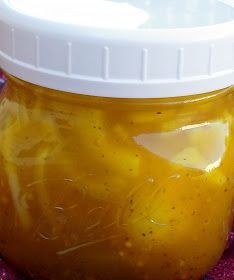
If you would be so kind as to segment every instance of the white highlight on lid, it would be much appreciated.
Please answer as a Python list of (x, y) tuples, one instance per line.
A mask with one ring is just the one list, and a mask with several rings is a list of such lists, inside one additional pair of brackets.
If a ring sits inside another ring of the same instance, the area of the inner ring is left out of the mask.
[(125, 2), (116, 2), (105, 0), (55, 0), (7, 0), (9, 5), (16, 10), (24, 14), (43, 19), (52, 21), (89, 27), (107, 27), (112, 29), (119, 28), (136, 28), (143, 24), (147, 21), (149, 16), (145, 11)]
[(234, 0), (220, 0), (218, 1), (224, 4), (234, 8)]
[(160, 28), (188, 28), (202, 26), (207, 26), (226, 22), (234, 19), (234, 0), (169, 0), (3, 0), (14, 9), (22, 13), (38, 18), (51, 21), (82, 26), (112, 29), (132, 29), (141, 28), (145, 29)]

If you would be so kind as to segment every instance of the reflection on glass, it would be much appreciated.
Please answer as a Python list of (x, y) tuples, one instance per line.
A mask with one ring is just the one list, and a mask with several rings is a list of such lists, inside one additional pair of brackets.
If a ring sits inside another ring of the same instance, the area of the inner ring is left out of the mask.
[(193, 168), (205, 171), (209, 171), (215, 168), (219, 167), (226, 149), (226, 139), (229, 133), (229, 131), (227, 123), (219, 122), (214, 122), (212, 123), (208, 123), (186, 126), (176, 130), (168, 132), (144, 134), (135, 137), (135, 142), (142, 146), (149, 151), (165, 159), (188, 168)]

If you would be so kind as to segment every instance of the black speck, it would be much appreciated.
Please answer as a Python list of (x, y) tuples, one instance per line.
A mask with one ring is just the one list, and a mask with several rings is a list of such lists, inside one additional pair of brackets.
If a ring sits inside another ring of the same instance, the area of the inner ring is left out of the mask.
[(158, 115), (162, 114), (162, 112), (157, 112)]
[(141, 236), (146, 237), (146, 234), (144, 233), (141, 234), (143, 235)]

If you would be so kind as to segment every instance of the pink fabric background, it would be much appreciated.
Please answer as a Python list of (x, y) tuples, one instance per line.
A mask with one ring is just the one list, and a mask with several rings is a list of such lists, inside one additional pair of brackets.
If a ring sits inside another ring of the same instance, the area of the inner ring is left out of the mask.
[[(217, 265), (203, 280), (234, 280), (234, 228), (233, 226), (233, 231), (230, 235), (230, 238), (228, 244), (227, 249), (219, 263)], [(4, 261), (0, 259), (0, 280), (25, 280), (27, 279), (23, 278), (15, 273), (12, 269), (10, 269)], [(0, 88), (3, 83), (1, 72), (0, 74)]]

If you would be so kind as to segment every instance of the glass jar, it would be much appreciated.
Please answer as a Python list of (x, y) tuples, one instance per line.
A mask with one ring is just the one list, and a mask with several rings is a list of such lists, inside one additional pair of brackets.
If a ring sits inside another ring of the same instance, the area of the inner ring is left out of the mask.
[(0, 254), (17, 269), (35, 279), (56, 280), (200, 280), (217, 262), (225, 249), (233, 218), (234, 178), (234, 67), (233, 63), (234, 51), (234, 6), (227, 0), (164, 1), (80, 0), (52, 1), (33, 0), (0, 0), (0, 63), (7, 81), (0, 95)]
[(49, 279), (198, 279), (216, 263), (224, 250), (232, 221), (234, 171), (233, 173), (234, 137), (233, 114), (234, 97), (232, 88), (197, 96), (182, 98), (154, 99), (149, 100), (135, 99), (115, 99), (92, 97), (59, 92), (36, 86), (8, 76), (8, 82), (1, 95), (0, 120), (0, 163), (1, 167), (0, 230), (1, 241), (0, 251), (7, 260), (21, 270)]

